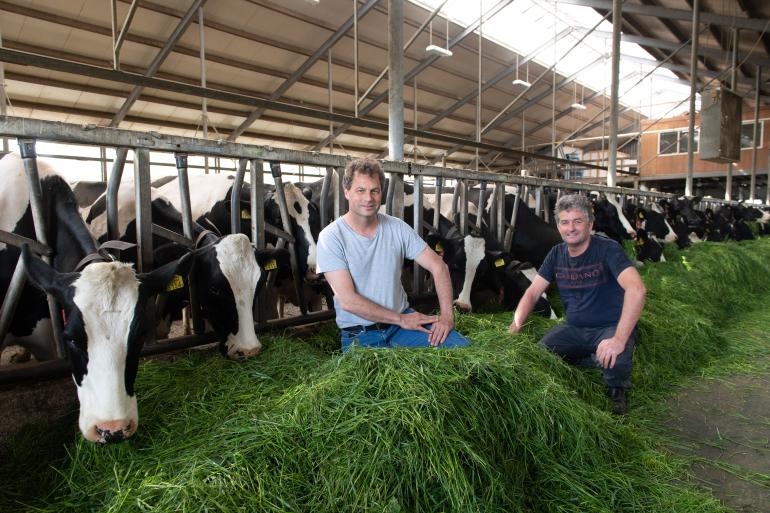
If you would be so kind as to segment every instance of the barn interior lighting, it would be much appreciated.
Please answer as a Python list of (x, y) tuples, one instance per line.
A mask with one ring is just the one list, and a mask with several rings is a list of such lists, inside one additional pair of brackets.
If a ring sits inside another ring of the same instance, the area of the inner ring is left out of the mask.
[[(519, 57), (517, 53), (516, 58), (516, 78), (512, 81), (512, 85), (517, 86), (515, 85), (520, 85), (526, 87), (524, 88), (528, 88), (532, 85), (526, 80), (519, 79), (518, 72), (519, 69), (518, 60)], [(527, 79), (528, 77), (528, 62), (527, 64)]]
[(306, 3), (313, 5), (318, 5), (320, 2), (320, 0), (305, 0)]
[(584, 90), (582, 85), (581, 88), (581, 100), (578, 104), (576, 97), (576, 83), (573, 82), (574, 86), (573, 90), (574, 88), (573, 104), (571, 104), (571, 108), (578, 110), (586, 110), (587, 108), (583, 103), (583, 98)]
[(449, 27), (448, 14), (446, 17), (446, 47), (441, 47), (437, 45), (433, 44), (432, 37), (432, 19), (429, 25), (429, 45), (425, 49), (426, 53), (434, 55), (440, 57), (450, 57), (454, 54), (449, 48), (449, 38), (448, 40)]

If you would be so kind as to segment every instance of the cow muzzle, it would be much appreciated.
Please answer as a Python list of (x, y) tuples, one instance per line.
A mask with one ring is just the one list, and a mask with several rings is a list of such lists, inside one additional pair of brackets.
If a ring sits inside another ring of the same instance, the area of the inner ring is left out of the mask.
[(228, 352), (228, 358), (232, 360), (243, 360), (255, 356), (261, 352), (262, 348), (263, 347), (260, 346), (247, 349), (236, 349)]
[(136, 432), (136, 422), (129, 420), (118, 420), (99, 423), (93, 426), (84, 437), (90, 441), (102, 444), (120, 442), (129, 438)]

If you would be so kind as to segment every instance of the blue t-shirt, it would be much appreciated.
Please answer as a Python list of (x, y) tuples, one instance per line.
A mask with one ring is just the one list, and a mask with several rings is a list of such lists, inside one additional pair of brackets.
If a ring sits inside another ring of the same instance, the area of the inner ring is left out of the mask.
[(556, 281), (566, 313), (567, 323), (579, 327), (604, 327), (616, 325), (619, 321), (623, 305), (624, 291), (617, 281), (618, 275), (632, 265), (620, 245), (613, 240), (593, 235), (588, 247), (584, 253), (576, 257), (569, 256), (566, 243), (562, 243), (552, 248), (539, 270), (538, 274), (550, 283)]

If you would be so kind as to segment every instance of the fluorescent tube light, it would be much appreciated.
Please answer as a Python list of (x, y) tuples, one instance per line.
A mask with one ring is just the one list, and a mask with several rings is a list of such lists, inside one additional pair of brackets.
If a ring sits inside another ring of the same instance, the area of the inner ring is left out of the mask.
[(570, 106), (574, 109), (581, 110), (585, 110), (588, 108), (584, 105), (579, 103), (574, 103)]
[(425, 49), (426, 53), (432, 54), (436, 55), (440, 57), (450, 57), (454, 54), (452, 51), (442, 47), (436, 45), (430, 44)]
[(528, 81), (520, 79), (516, 78), (518, 79), (516, 79), (512, 81), (512, 85), (516, 86), (517, 85), (521, 85), (525, 87), (525, 88), (529, 88), (531, 85)]

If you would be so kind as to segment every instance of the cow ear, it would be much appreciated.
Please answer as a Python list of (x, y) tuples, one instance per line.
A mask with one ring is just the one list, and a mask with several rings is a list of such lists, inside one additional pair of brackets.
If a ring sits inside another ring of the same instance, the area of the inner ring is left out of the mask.
[(79, 277), (79, 273), (59, 273), (48, 264), (32, 254), (27, 244), (23, 244), (21, 252), (21, 257), (23, 261), (27, 277), (34, 286), (46, 292), (51, 294), (61, 303), (65, 305), (71, 305), (70, 285)]
[(137, 276), (141, 285), (140, 289), (142, 293), (148, 296), (158, 293), (169, 291), (171, 287), (180, 288), (183, 284), (182, 277), (188, 276), (194, 260), (194, 254), (188, 253), (180, 258), (170, 262), (148, 273), (142, 273)]
[(261, 268), (268, 271), (279, 270), (288, 270), (291, 268), (289, 252), (285, 249), (255, 249), (255, 255), (257, 262)]
[(312, 199), (312, 190), (308, 187), (303, 187), (302, 189), (302, 193), (308, 201), (311, 201)]

